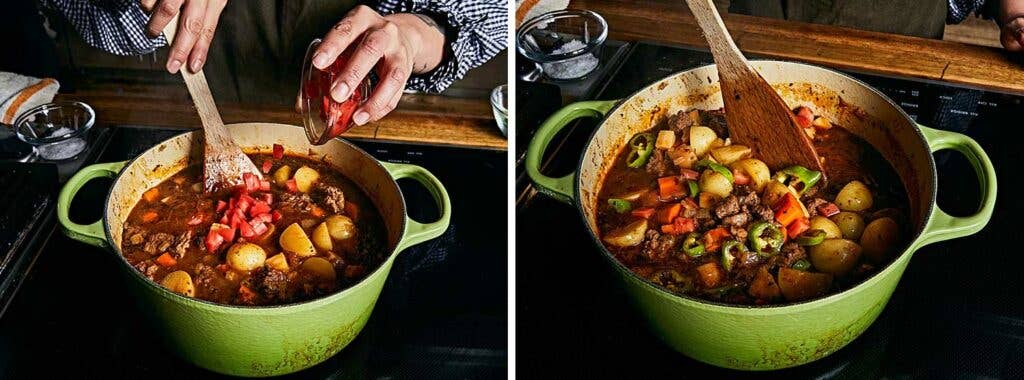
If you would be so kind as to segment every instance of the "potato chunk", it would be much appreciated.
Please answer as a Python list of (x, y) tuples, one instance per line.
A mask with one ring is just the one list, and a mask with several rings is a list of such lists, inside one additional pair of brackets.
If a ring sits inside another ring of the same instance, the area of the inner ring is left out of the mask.
[(304, 166), (296, 170), (293, 178), (295, 179), (296, 186), (299, 191), (303, 193), (307, 193), (311, 190), (313, 185), (319, 180), (319, 174), (315, 169)]
[(329, 217), (325, 220), (326, 228), (331, 238), (341, 241), (351, 238), (356, 232), (354, 223), (351, 218), (343, 215), (334, 215)]
[(301, 257), (312, 256), (316, 254), (313, 244), (299, 224), (293, 223), (286, 228), (282, 233), (279, 239), (279, 243), (282, 249), (295, 254)]
[(276, 170), (273, 175), (274, 182), (280, 186), (285, 186), (286, 182), (291, 178), (292, 171), (291, 167), (287, 165), (283, 165)]
[(301, 270), (312, 275), (316, 278), (323, 282), (332, 283), (336, 280), (336, 272), (332, 264), (326, 259), (319, 257), (313, 257), (305, 260), (300, 266)]
[(648, 221), (645, 219), (640, 219), (625, 226), (619, 228), (608, 233), (604, 238), (605, 241), (614, 246), (622, 247), (637, 246), (643, 241), (648, 225)]
[(243, 272), (247, 272), (263, 266), (266, 259), (266, 253), (264, 249), (258, 245), (251, 243), (236, 243), (229, 248), (226, 256), (226, 260), (229, 266), (236, 270)]
[(313, 230), (312, 235), (312, 240), (315, 246), (319, 249), (323, 251), (331, 251), (333, 248), (333, 246), (327, 223), (328, 222), (322, 222)]
[(161, 281), (161, 285), (173, 292), (190, 297), (195, 297), (195, 288), (191, 277), (187, 272), (179, 270), (170, 273)]

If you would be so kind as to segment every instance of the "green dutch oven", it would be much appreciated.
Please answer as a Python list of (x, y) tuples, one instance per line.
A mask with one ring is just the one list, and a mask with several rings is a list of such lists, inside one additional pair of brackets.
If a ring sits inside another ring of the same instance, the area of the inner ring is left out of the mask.
[[(228, 129), (235, 141), (247, 151), (270, 152), (274, 143), (283, 145), (287, 151), (308, 153), (312, 158), (325, 160), (363, 189), (380, 212), (385, 223), (390, 254), (380, 267), (354, 286), (328, 296), (304, 302), (277, 306), (251, 307), (224, 305), (187, 297), (172, 292), (144, 277), (125, 260), (120, 251), (124, 221), (144, 192), (188, 165), (202, 161), (202, 132), (198, 131), (183, 134), (162, 142), (131, 161), (91, 165), (78, 172), (62, 189), (58, 201), (58, 218), (68, 236), (85, 243), (109, 249), (115, 254), (140, 309), (172, 351), (196, 365), (219, 373), (244, 376), (268, 376), (290, 373), (315, 365), (334, 355), (351, 342), (366, 324), (396, 256), (404, 249), (439, 236), (448, 228), (451, 212), (450, 200), (442, 184), (427, 170), (416, 165), (382, 163), (348, 142), (335, 139), (324, 145), (310, 148), (301, 127), (264, 123), (229, 124)], [(88, 225), (76, 224), (68, 219), (69, 205), (77, 192), (87, 181), (99, 177), (114, 177), (115, 181), (107, 196), (103, 219)], [(423, 224), (408, 218), (404, 199), (395, 179), (411, 178), (425, 186), (436, 201), (441, 217), (437, 222)]]
[[(966, 135), (920, 127), (886, 96), (849, 76), (816, 66), (781, 61), (751, 61), (754, 66), (790, 106), (811, 105), (822, 114), (870, 143), (893, 165), (908, 193), (912, 235), (906, 250), (872, 277), (844, 292), (804, 302), (770, 306), (741, 306), (716, 303), (671, 293), (638, 276), (616, 260), (600, 242), (596, 219), (597, 195), (607, 168), (611, 166), (619, 150), (634, 134), (649, 128), (679, 110), (721, 108), (722, 102), (716, 67), (711, 65), (677, 73), (645, 87), (625, 100), (579, 102), (566, 106), (544, 122), (528, 146), (526, 168), (537, 190), (560, 201), (575, 204), (597, 247), (615, 269), (626, 290), (654, 334), (676, 350), (694, 359), (721, 367), (746, 370), (772, 370), (800, 365), (830, 355), (860, 335), (882, 311), (915, 251), (924, 245), (977, 233), (987, 224), (993, 211), (997, 188), (994, 169), (987, 155), (977, 143)], [(944, 212), (935, 204), (937, 183), (933, 153), (946, 148), (962, 153), (972, 163), (980, 183), (981, 205), (977, 214), (956, 218)], [(604, 118), (592, 134), (573, 174), (557, 179), (540, 174), (541, 157), (553, 137), (573, 120), (583, 117)]]

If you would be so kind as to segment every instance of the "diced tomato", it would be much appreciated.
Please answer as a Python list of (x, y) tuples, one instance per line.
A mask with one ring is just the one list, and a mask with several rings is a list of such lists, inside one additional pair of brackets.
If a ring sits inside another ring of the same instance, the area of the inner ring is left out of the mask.
[(807, 128), (811, 126), (814, 116), (812, 111), (808, 107), (800, 106), (795, 112), (796, 119), (799, 125), (803, 128)]
[(243, 173), (243, 181), (245, 186), (245, 190), (250, 192), (259, 190), (260, 184), (259, 179), (256, 175), (246, 172), (248, 173)]
[(738, 185), (746, 185), (750, 183), (750, 177), (746, 175), (743, 171), (737, 170), (733, 170), (734, 183)]
[(204, 218), (202, 213), (197, 213), (186, 223), (191, 226), (198, 225), (202, 223)]
[(270, 191), (271, 187), (271, 184), (269, 180), (261, 180), (260, 183), (259, 190), (262, 191)]
[(645, 219), (649, 219), (655, 212), (655, 208), (640, 208), (632, 211), (631, 214), (632, 216), (641, 218)]
[(228, 208), (228, 203), (223, 201), (224, 200), (218, 200), (216, 208), (216, 212), (221, 212)]
[(219, 272), (225, 273), (231, 268), (226, 264), (220, 264), (215, 267)]
[(271, 213), (272, 221), (272, 222), (276, 222), (282, 218), (282, 214), (276, 210)]
[(284, 154), (284, 149), (282, 145), (278, 144), (273, 144), (273, 155), (274, 159), (282, 159)]
[(699, 175), (699, 172), (690, 169), (682, 168), (680, 171), (681, 176), (685, 179), (690, 180), (694, 180), (698, 179)]
[(266, 223), (271, 223), (273, 222), (273, 218), (271, 214), (269, 213), (264, 213), (262, 214), (256, 215), (255, 219), (256, 218)]
[(286, 187), (289, 192), (294, 192), (292, 193), (298, 192), (298, 190), (296, 182), (294, 178), (293, 178), (286, 181)]
[(234, 209), (236, 206), (236, 199), (234, 198), (229, 198), (228, 206), (227, 209)]
[(269, 205), (273, 205), (273, 195), (270, 193), (263, 193), (261, 194), (260, 195), (260, 200)]
[(233, 209), (243, 212), (243, 213), (248, 211), (251, 206), (251, 205), (249, 201), (244, 199), (240, 199), (237, 203), (235, 208)]
[(264, 160), (262, 166), (262, 172), (265, 174), (269, 174), (272, 168), (272, 161), (268, 160)]
[(224, 241), (224, 237), (216, 233), (210, 233), (206, 236), (205, 243), (208, 252), (212, 253), (216, 252), (221, 245)]
[(264, 234), (268, 229), (267, 225), (261, 221), (257, 219), (254, 219), (251, 223), (252, 228), (256, 236), (258, 236)]
[(819, 206), (817, 208), (818, 213), (826, 217), (830, 217), (840, 212), (838, 206), (833, 203), (829, 202)]
[(249, 223), (245, 221), (240, 221), (238, 225), (239, 234), (244, 238), (251, 238), (257, 235), (253, 228)]
[(794, 237), (798, 236), (804, 232), (809, 229), (810, 225), (809, 223), (809, 219), (801, 217), (792, 222), (787, 228), (787, 236)]
[(249, 216), (254, 217), (258, 215), (268, 213), (271, 211), (271, 207), (264, 202), (260, 201), (256, 201), (256, 202), (249, 210)]

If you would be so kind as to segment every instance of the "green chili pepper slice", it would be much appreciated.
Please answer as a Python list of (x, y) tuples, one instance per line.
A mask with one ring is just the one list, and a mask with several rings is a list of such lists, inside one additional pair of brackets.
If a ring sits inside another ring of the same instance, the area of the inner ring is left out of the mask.
[(690, 197), (692, 198), (696, 198), (699, 194), (699, 187), (696, 181), (687, 181), (687, 184), (689, 189)]
[(704, 244), (700, 241), (700, 237), (701, 237), (699, 233), (694, 232), (689, 234), (683, 243), (683, 251), (689, 256), (694, 258), (699, 257), (704, 254), (705, 250)]
[(698, 170), (702, 170), (706, 167), (722, 175), (727, 178), (730, 182), (734, 182), (734, 178), (732, 173), (729, 169), (722, 165), (712, 161), (705, 159), (697, 162), (695, 166)]
[(645, 165), (647, 162), (654, 149), (653, 135), (649, 133), (640, 133), (633, 137), (630, 142), (630, 146), (632, 150), (627, 158), (628, 166), (632, 168), (639, 168)]
[(800, 259), (793, 263), (791, 267), (794, 269), (802, 271), (806, 271), (810, 268), (811, 264), (806, 260), (804, 259)]
[(798, 245), (805, 246), (812, 246), (820, 244), (823, 242), (826, 236), (826, 232), (820, 229), (814, 229), (806, 231), (797, 237), (795, 240)]
[(732, 253), (735, 248), (741, 252), (748, 252), (748, 248), (740, 242), (734, 239), (729, 239), (722, 244), (721, 253), (721, 264), (726, 271), (730, 271), (733, 265), (735, 258)]
[(758, 221), (751, 225), (748, 231), (748, 239), (755, 252), (762, 256), (769, 256), (779, 251), (783, 238), (781, 230), (772, 223), (767, 221)]
[(784, 183), (789, 182), (787, 185), (791, 186), (801, 194), (819, 182), (822, 176), (821, 172), (811, 170), (801, 166), (791, 166), (782, 170), (776, 175), (776, 179)]
[(615, 198), (608, 199), (608, 203), (616, 212), (620, 214), (628, 212), (632, 210), (632, 205), (629, 201), (621, 199)]

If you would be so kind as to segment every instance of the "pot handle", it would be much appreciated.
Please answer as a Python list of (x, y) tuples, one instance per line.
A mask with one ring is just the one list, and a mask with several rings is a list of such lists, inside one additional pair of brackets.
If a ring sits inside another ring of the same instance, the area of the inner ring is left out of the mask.
[(431, 172), (420, 166), (408, 164), (381, 162), (394, 179), (411, 178), (423, 185), (430, 193), (436, 202), (441, 215), (437, 221), (429, 223), (420, 223), (406, 216), (406, 228), (396, 250), (400, 252), (406, 248), (435, 238), (443, 234), (449, 226), (451, 217), (451, 204), (449, 196), (444, 186)]
[(57, 210), (58, 219), (68, 237), (91, 245), (104, 248), (109, 245), (104, 231), (102, 219), (87, 225), (78, 224), (71, 221), (68, 216), (71, 202), (83, 185), (93, 179), (101, 177), (115, 177), (127, 163), (127, 161), (97, 164), (85, 167), (71, 177), (61, 190), (58, 197)]
[(988, 224), (994, 209), (997, 192), (997, 183), (995, 170), (988, 156), (979, 144), (968, 136), (958, 133), (928, 128), (918, 125), (932, 152), (948, 149), (952, 149), (964, 155), (973, 167), (980, 183), (981, 199), (979, 211), (973, 215), (964, 217), (954, 217), (943, 211), (936, 205), (933, 209), (932, 215), (919, 240), (919, 246), (970, 235), (978, 232)]
[(549, 177), (540, 173), (541, 160), (549, 144), (556, 134), (571, 122), (582, 117), (603, 117), (617, 104), (619, 100), (609, 101), (585, 101), (568, 104), (544, 121), (531, 140), (527, 149), (525, 166), (528, 174), (538, 191), (560, 201), (571, 204), (573, 200), (573, 188), (575, 173), (558, 178)]

